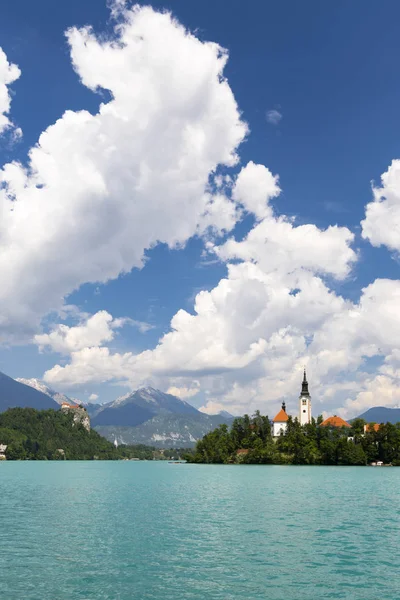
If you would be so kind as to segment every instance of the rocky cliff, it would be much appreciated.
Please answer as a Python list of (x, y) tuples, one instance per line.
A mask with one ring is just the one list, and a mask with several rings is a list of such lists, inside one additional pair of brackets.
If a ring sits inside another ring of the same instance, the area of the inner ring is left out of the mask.
[(72, 404), (63, 403), (61, 406), (61, 411), (64, 412), (73, 414), (73, 422), (76, 424), (80, 424), (89, 432), (91, 427), (90, 426), (90, 419), (87, 411), (84, 407), (80, 406), (70, 405)]

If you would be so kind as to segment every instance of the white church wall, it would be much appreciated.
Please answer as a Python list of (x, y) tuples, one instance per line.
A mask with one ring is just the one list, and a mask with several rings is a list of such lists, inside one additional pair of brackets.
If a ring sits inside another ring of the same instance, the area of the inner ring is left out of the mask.
[(311, 422), (311, 399), (308, 397), (300, 397), (299, 402), (299, 420), (301, 425), (304, 425)]
[(286, 422), (274, 422), (273, 425), (273, 437), (279, 437), (281, 433), (281, 430), (284, 434), (286, 432), (287, 424)]

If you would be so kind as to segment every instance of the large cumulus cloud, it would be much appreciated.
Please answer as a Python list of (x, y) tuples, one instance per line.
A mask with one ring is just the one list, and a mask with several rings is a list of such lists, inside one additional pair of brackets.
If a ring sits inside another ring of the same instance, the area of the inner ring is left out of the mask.
[[(7, 163), (0, 172), (0, 299), (0, 329), (4, 337), (34, 332), (43, 315), (60, 308), (66, 295), (86, 282), (105, 282), (142, 265), (144, 251), (161, 241), (171, 246), (183, 245), (192, 236), (210, 227), (215, 231), (230, 230), (238, 217), (233, 202), (220, 191), (215, 199), (209, 189), (209, 177), (219, 165), (233, 166), (237, 160), (236, 149), (248, 131), (240, 116), (232, 91), (222, 75), (228, 54), (218, 44), (202, 42), (189, 33), (168, 14), (156, 12), (149, 7), (135, 7), (130, 10), (117, 3), (120, 13), (112, 40), (97, 36), (90, 28), (70, 29), (67, 34), (73, 65), (83, 84), (94, 90), (107, 89), (112, 97), (94, 114), (68, 111), (42, 133), (36, 146), (30, 150), (28, 164)], [(17, 71), (9, 66), (8, 81), (17, 76)]]

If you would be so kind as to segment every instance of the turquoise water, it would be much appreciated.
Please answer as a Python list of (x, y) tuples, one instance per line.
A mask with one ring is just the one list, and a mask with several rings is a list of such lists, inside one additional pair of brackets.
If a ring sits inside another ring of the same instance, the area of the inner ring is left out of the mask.
[(6, 600), (76, 600), (80, 599), (141, 600), (302, 600), (332, 599), (400, 600), (399, 547), (400, 469), (390, 468), (243, 466), (204, 466), (141, 462), (0, 462), (0, 598)]

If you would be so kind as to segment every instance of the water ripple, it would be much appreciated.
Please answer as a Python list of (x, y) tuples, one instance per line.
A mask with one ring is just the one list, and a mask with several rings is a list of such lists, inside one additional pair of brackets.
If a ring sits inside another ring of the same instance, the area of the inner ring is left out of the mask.
[(292, 467), (227, 467), (154, 463), (71, 462), (61, 463), (0, 463), (1, 494), (0, 499), (2, 556), (0, 563), (0, 598), (12, 600), (320, 600), (340, 598), (346, 600), (395, 600), (400, 598), (400, 578), (397, 572), (400, 556), (398, 545), (400, 469)]

